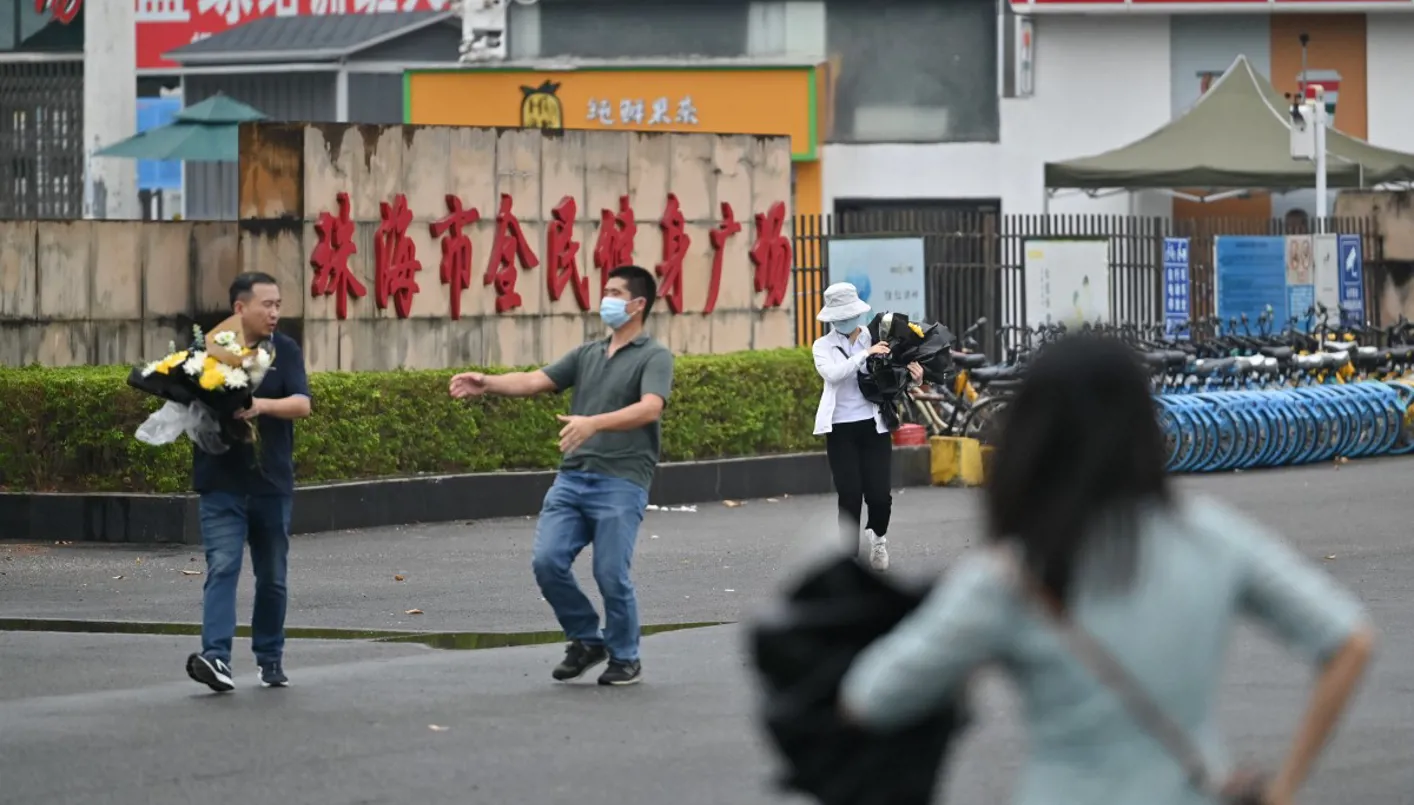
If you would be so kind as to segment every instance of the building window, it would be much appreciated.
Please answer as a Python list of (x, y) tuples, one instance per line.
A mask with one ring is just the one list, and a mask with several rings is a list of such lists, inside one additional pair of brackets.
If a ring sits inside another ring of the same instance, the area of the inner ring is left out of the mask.
[[(745, 0), (680, 0), (668, 3), (645, 0), (605, 0), (588, 3), (583, 0), (542, 0), (532, 6), (510, 5), (510, 15), (538, 16), (537, 26), (518, 25), (516, 20), (510, 21), (512, 57), (525, 58), (565, 56), (587, 58), (646, 58), (679, 56), (740, 57), (747, 53), (750, 4)], [(535, 41), (515, 41), (519, 32), (529, 33), (533, 28)]]
[(995, 0), (949, 0), (945, 3), (922, 0), (826, 0), (826, 31), (828, 51), (837, 71), (832, 142), (996, 142), (999, 137), (998, 57), (997, 52), (998, 10)]
[(7, 52), (17, 50), (29, 39), (44, 29), (52, 20), (51, 12), (38, 12), (34, 0), (12, 0), (8, 3), (0, 2), (0, 43), (0, 51)]

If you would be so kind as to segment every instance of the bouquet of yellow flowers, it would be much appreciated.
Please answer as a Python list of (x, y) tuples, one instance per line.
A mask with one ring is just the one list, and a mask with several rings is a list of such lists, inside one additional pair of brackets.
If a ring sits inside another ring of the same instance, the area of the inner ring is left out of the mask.
[(233, 316), (220, 324), (207, 336), (195, 325), (192, 344), (185, 350), (173, 349), (165, 358), (131, 370), (127, 382), (130, 386), (166, 400), (166, 404), (147, 419), (137, 430), (136, 437), (142, 442), (156, 445), (169, 444), (184, 434), (203, 451), (214, 454), (225, 453), (233, 443), (254, 441), (256, 432), (250, 422), (238, 420), (234, 415), (251, 406), (253, 394), (274, 362), (274, 346), (266, 339), (248, 347), (239, 317)]

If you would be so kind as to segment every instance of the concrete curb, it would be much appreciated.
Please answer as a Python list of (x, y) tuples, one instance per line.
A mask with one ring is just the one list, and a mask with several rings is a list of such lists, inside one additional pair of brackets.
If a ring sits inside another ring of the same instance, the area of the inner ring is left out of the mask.
[[(296, 534), (402, 525), (536, 515), (555, 474), (552, 470), (413, 477), (303, 486), (297, 488), (291, 532)], [(0, 540), (201, 544), (197, 499), (194, 494), (148, 495), (112, 493), (44, 493), (0, 492)], [(825, 453), (805, 453), (661, 464), (649, 497), (658, 506), (787, 495), (822, 494), (833, 490)], [(933, 478), (932, 459), (928, 448), (895, 448), (893, 467), (893, 488), (929, 485)]]

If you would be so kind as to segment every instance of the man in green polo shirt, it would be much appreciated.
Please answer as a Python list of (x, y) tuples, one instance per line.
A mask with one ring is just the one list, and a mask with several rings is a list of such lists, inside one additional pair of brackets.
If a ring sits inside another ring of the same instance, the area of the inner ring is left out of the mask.
[[(564, 659), (552, 672), (554, 680), (574, 680), (607, 659), (609, 665), (598, 680), (601, 685), (629, 685), (641, 681), (637, 600), (628, 569), (660, 452), (660, 419), (673, 385), (672, 352), (643, 331), (657, 292), (656, 280), (645, 268), (630, 265), (615, 269), (609, 274), (600, 309), (601, 320), (612, 330), (610, 337), (585, 343), (539, 371), (494, 375), (473, 372), (456, 375), (450, 383), (451, 396), (461, 399), (489, 394), (520, 397), (574, 388), (569, 416), (560, 416), (559, 447), (564, 456), (558, 475), (545, 497), (537, 527), (531, 564), (537, 581), (570, 642)], [(593, 573), (607, 608), (601, 632), (599, 615), (570, 572), (574, 559), (589, 543), (593, 543)]]

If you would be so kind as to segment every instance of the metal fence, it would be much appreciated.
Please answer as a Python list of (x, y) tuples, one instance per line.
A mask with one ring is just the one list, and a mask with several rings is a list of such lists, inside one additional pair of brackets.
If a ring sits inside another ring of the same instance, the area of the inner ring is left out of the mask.
[[(829, 283), (828, 243), (831, 239), (878, 236), (919, 237), (924, 239), (926, 313), (958, 333), (983, 316), (996, 326), (988, 327), (985, 347), (990, 354), (997, 355), (996, 328), (1025, 323), (1023, 268), (1027, 240), (1046, 238), (1102, 238), (1110, 240), (1110, 303), (1116, 321), (1149, 325), (1163, 321), (1163, 242), (1166, 237), (1189, 238), (1190, 314), (1194, 319), (1213, 315), (1214, 285), (1213, 247), (1215, 236), (1308, 234), (1291, 228), (1284, 220), (1228, 218), (1174, 220), (1168, 218), (1088, 215), (1004, 215), (943, 210), (891, 211), (796, 217), (794, 233), (795, 267), (793, 276), (797, 298), (797, 343), (809, 344), (824, 332), (814, 316), (822, 304), (823, 290)], [(1379, 237), (1373, 219), (1328, 219), (1323, 231), (1363, 236), (1366, 300), (1375, 300), (1383, 282)], [(1378, 307), (1367, 301), (1372, 316), (1378, 316)]]
[(83, 67), (81, 56), (74, 60), (0, 63), (0, 220), (27, 219), (78, 219), (83, 217), (84, 172), (83, 129)]

